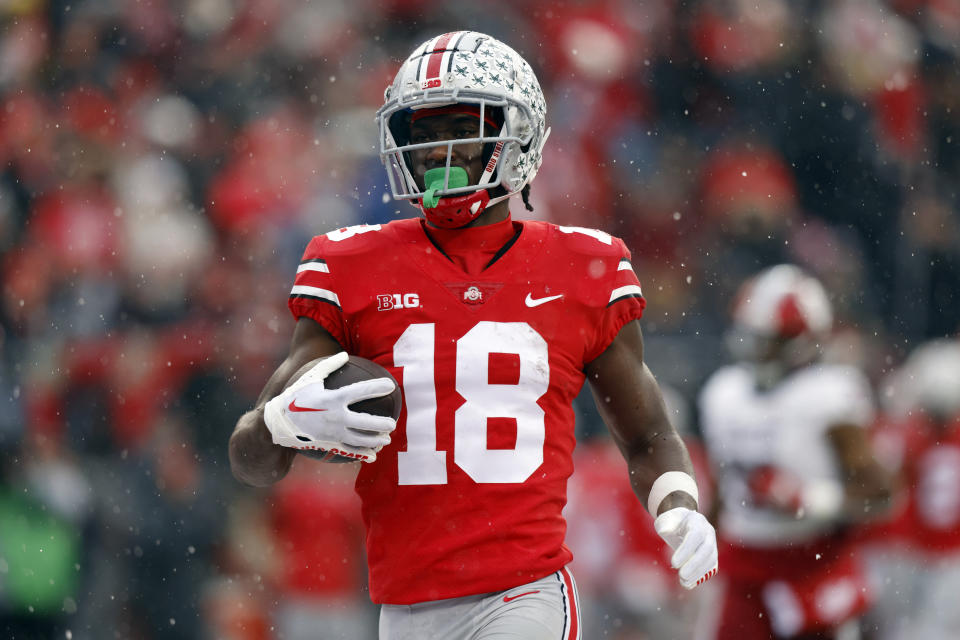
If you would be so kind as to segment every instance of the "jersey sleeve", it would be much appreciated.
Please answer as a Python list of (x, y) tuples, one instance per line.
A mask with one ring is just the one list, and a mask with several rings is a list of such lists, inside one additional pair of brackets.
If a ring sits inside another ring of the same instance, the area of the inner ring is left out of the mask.
[(642, 291), (640, 282), (630, 262), (631, 254), (620, 238), (611, 238), (615, 247), (619, 250), (615, 255), (615, 259), (610, 262), (610, 275), (602, 280), (606, 283), (602, 293), (606, 303), (601, 315), (595, 338), (585, 354), (585, 361), (590, 362), (606, 350), (624, 325), (633, 320), (641, 318), (646, 304)]
[(335, 266), (325, 257), (323, 249), (325, 236), (316, 236), (308, 244), (298, 267), (295, 279), (288, 300), (288, 307), (295, 318), (308, 317), (317, 322), (332, 335), (343, 348), (348, 349), (348, 333), (345, 327)]
[(827, 366), (820, 370), (817, 377), (818, 393), (816, 394), (818, 407), (825, 417), (822, 421), (825, 427), (842, 424), (866, 427), (872, 423), (875, 411), (872, 390), (869, 381), (862, 372), (852, 367), (842, 366)]

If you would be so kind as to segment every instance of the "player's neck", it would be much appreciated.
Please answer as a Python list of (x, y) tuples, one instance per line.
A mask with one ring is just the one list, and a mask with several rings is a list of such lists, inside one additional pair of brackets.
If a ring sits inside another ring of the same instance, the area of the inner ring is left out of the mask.
[(467, 227), (475, 227), (491, 225), (506, 220), (510, 217), (509, 206), (510, 199), (508, 198), (484, 210), (478, 218), (471, 222)]
[(500, 250), (511, 243), (519, 229), (506, 212), (506, 217), (477, 226), (470, 226), (453, 229), (445, 229), (424, 225), (424, 230), (433, 243), (446, 257), (457, 265), (467, 274), (477, 275), (487, 266)]

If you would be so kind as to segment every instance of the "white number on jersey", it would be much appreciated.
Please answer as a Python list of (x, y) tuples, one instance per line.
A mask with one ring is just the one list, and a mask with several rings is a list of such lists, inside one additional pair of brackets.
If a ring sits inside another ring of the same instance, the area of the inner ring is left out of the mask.
[(952, 446), (934, 449), (923, 457), (917, 485), (917, 502), (919, 514), (928, 526), (939, 529), (955, 527), (960, 520), (960, 449)]
[(357, 235), (381, 229), (381, 225), (377, 224), (372, 225), (362, 224), (341, 228), (329, 232), (325, 235), (332, 241), (341, 241)]
[(612, 245), (612, 236), (605, 232), (596, 229), (572, 226), (559, 226), (559, 231), (566, 233), (580, 233), (592, 237), (601, 242), (608, 245)]
[(394, 365), (403, 368), (403, 391), (407, 412), (406, 427), (407, 451), (398, 453), (399, 485), (446, 484), (446, 452), (436, 450), (436, 394), (434, 386), (434, 323), (410, 325), (399, 338), (394, 347)]
[[(545, 433), (544, 410), (536, 403), (549, 389), (548, 343), (525, 322), (484, 322), (479, 323), (458, 340), (456, 346), (456, 390), (466, 400), (454, 415), (454, 462), (477, 483), (522, 483), (542, 464)], [(404, 369), (403, 386), (407, 409), (407, 450), (398, 454), (399, 485), (447, 484), (446, 452), (436, 450), (436, 390), (434, 384), (434, 323), (409, 325), (394, 346), (394, 364)], [(492, 417), (512, 418), (516, 421), (517, 435), (515, 448), (490, 450), (487, 446), (487, 420)], [(518, 384), (489, 384), (489, 357), (491, 353), (516, 354), (520, 363)]]

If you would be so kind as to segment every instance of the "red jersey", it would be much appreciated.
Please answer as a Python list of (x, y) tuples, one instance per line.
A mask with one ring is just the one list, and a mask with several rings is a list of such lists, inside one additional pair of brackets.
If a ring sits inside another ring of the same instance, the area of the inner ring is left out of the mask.
[(600, 231), (534, 222), (514, 222), (515, 235), (480, 273), (469, 276), (431, 241), (419, 219), (411, 219), (380, 225), (350, 227), (313, 238), (306, 249), (288, 305), (295, 316), (315, 319), (350, 353), (373, 360), (390, 370), (401, 386), (405, 403), (390, 443), (371, 464), (362, 464), (355, 485), (362, 502), (372, 600), (377, 603), (406, 604), (503, 590), (541, 578), (564, 567), (573, 557), (564, 544), (565, 524), (562, 514), (575, 442), (572, 402), (584, 382), (583, 367), (606, 349), (624, 324), (641, 316), (645, 302), (622, 241)]
[(907, 491), (905, 508), (892, 525), (893, 533), (898, 534), (914, 547), (931, 554), (953, 555), (960, 551), (960, 417), (938, 429), (921, 414), (895, 427), (901, 437), (903, 485)]

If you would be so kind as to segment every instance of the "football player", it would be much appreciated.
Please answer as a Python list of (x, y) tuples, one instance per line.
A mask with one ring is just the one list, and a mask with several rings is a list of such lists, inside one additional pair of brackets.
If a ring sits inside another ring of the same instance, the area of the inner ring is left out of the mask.
[(867, 378), (857, 368), (820, 362), (820, 351), (832, 327), (832, 309), (822, 284), (793, 265), (782, 264), (764, 270), (741, 286), (734, 307), (730, 345), (739, 362), (719, 369), (706, 382), (700, 396), (701, 426), (716, 475), (720, 509), (717, 523), (726, 575), (726, 589), (717, 638), (745, 640), (775, 638), (857, 638), (858, 618), (870, 603), (864, 572), (854, 552), (851, 527), (881, 510), (890, 498), (890, 479), (873, 457), (865, 432), (873, 417), (872, 393)]
[[(714, 529), (697, 510), (697, 488), (686, 449), (666, 417), (659, 387), (644, 361), (640, 319), (645, 303), (624, 242), (601, 231), (511, 219), (510, 197), (520, 194), (525, 203), (548, 135), (543, 94), (530, 65), (511, 48), (485, 34), (465, 31), (437, 35), (416, 48), (401, 66), (377, 115), (380, 150), (395, 198), (410, 201), (424, 217), (341, 229), (316, 237), (307, 245), (288, 303), (297, 321), (289, 355), (265, 385), (256, 408), (240, 418), (230, 442), (231, 467), (238, 480), (262, 487), (285, 475), (298, 448), (334, 450), (362, 461), (355, 486), (363, 505), (371, 598), (381, 605), (380, 638), (580, 638), (579, 612), (562, 512), (575, 442), (572, 401), (587, 378), (603, 417), (627, 460), (633, 489), (655, 518), (657, 531), (675, 550), (671, 559), (682, 585), (690, 589), (717, 573)], [(348, 352), (385, 366), (401, 385), (404, 401), (399, 420), (349, 411), (349, 403), (390, 393), (395, 385), (385, 378), (326, 391), (322, 379), (346, 360)], [(330, 356), (286, 389), (293, 372), (320, 356)]]
[(898, 370), (885, 383), (887, 417), (875, 436), (900, 474), (899, 509), (888, 525), (880, 528), (870, 542), (872, 568), (880, 599), (871, 619), (878, 628), (875, 637), (882, 640), (917, 638), (944, 640), (957, 637), (960, 632), (960, 609), (955, 605), (960, 583), (960, 340), (954, 337), (932, 340), (917, 347)]

